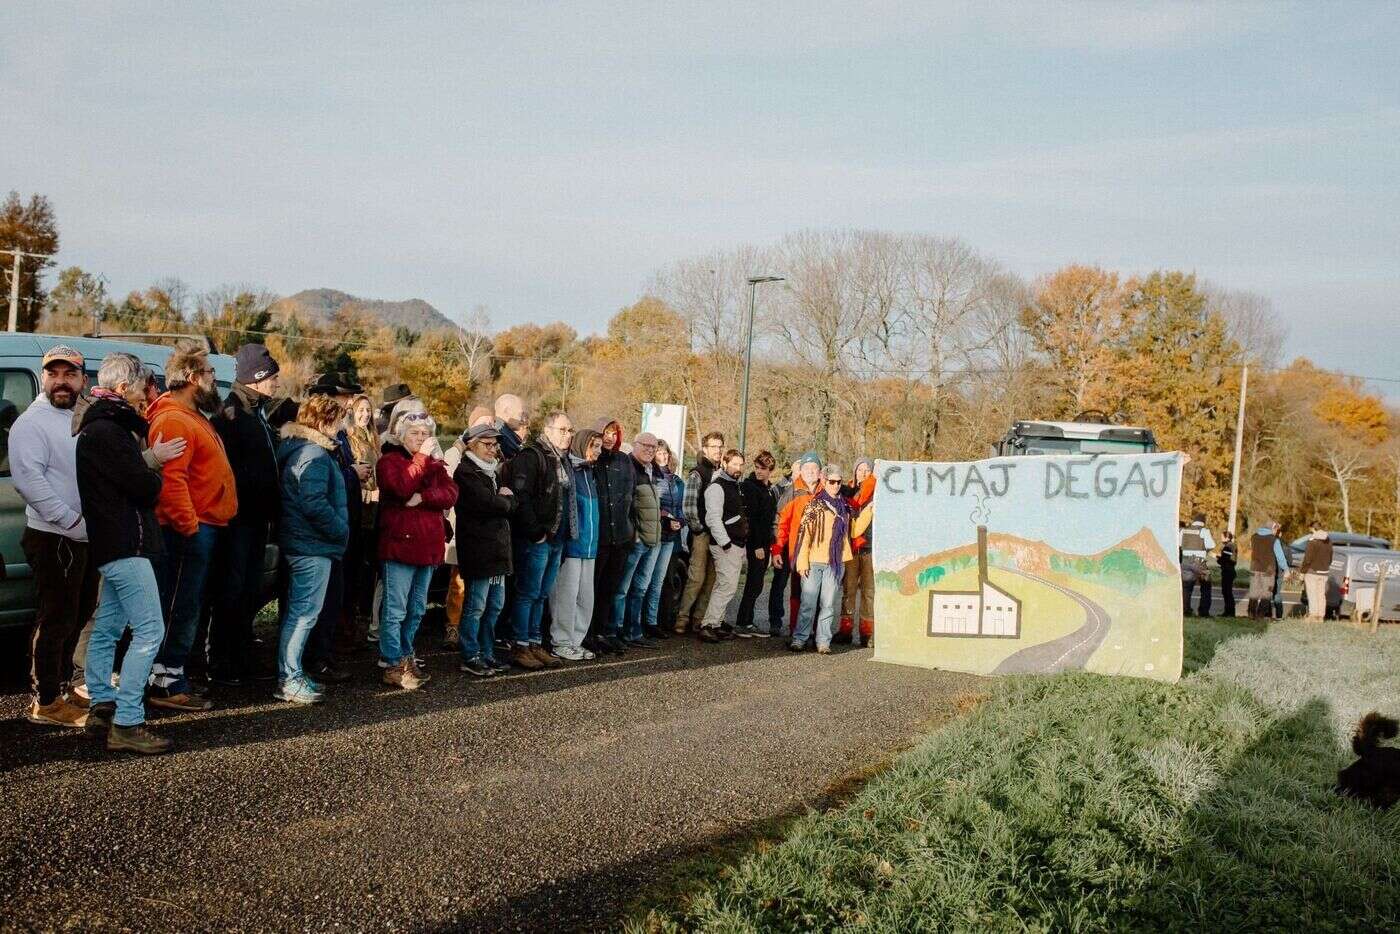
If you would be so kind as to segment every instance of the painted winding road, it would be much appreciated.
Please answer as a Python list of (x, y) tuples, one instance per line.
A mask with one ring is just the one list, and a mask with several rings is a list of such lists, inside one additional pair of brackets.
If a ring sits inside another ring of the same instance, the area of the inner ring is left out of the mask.
[(1109, 631), (1111, 620), (1106, 610), (1095, 602), (1078, 593), (1039, 576), (1008, 568), (999, 568), (1003, 572), (1017, 575), (1052, 589), (1073, 599), (1085, 612), (1085, 624), (1078, 629), (1062, 637), (1023, 649), (1008, 657), (994, 670), (993, 674), (1054, 673), (1062, 671), (1083, 669), (1088, 660), (1101, 644)]

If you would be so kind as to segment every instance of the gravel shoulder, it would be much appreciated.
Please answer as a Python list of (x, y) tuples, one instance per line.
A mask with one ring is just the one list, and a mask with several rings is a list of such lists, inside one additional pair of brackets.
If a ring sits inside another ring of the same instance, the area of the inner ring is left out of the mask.
[(612, 927), (625, 906), (669, 861), (817, 799), (833, 783), (885, 760), (926, 726), (954, 714), (959, 696), (978, 689), (977, 677), (873, 663), (868, 649), (793, 656), (768, 639), (710, 645), (675, 639), (617, 660), (478, 683), (456, 673), (452, 653), (428, 655), (433, 684), (412, 695), (381, 689), (371, 662), (359, 662), (355, 679), (318, 708), (295, 708), (269, 700), (267, 688), (224, 691), (214, 712), (157, 718), (179, 750), (155, 761), (107, 755), (91, 738), (36, 727), (22, 720), (23, 694), (0, 699), (0, 886), (7, 903), (0, 929), (115, 930), (562, 930)]

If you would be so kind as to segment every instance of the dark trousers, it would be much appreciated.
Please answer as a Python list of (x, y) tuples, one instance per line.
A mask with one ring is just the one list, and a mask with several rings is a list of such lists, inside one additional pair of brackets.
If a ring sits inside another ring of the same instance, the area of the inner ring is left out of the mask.
[(754, 549), (746, 549), (746, 578), (736, 621), (736, 627), (748, 627), (753, 625), (754, 610), (755, 604), (763, 588), (769, 563), (769, 552), (765, 549), (763, 558), (756, 558)]
[(370, 532), (361, 528), (352, 530), (341, 570), (341, 576), (343, 581), (340, 620), (335, 633), (335, 648), (343, 654), (355, 653), (363, 644), (364, 632), (360, 619), (369, 617), (375, 584), (374, 561), (369, 559), (374, 550)]
[(333, 649), (335, 636), (342, 624), (345, 590), (344, 563), (342, 559), (333, 559), (322, 607), (304, 650), (304, 669), (314, 674), (317, 669), (333, 664)]
[(264, 561), (269, 529), (265, 522), (235, 522), (219, 532), (215, 547), (211, 577), (212, 609), (208, 641), (209, 666), (212, 670), (229, 675), (244, 676), (251, 674), (254, 662), (254, 619), (262, 606)]
[(1234, 588), (1235, 574), (1233, 567), (1227, 570), (1222, 567), (1222, 584), (1223, 616), (1234, 617), (1236, 612)]
[(99, 580), (98, 570), (88, 562), (88, 543), (71, 540), (61, 535), (26, 527), (21, 538), (21, 547), (34, 574), (37, 600), (36, 620), (32, 642), (31, 682), (39, 704), (48, 705), (58, 698), (62, 684), (71, 674), (72, 654), (82, 627), (92, 615), (96, 605)]
[(153, 562), (156, 571), (166, 629), (163, 642), (152, 669), (152, 683), (172, 694), (189, 693), (190, 687), (184, 670), (195, 644), (201, 619), (204, 614), (207, 579), (217, 537), (222, 530), (212, 525), (200, 524), (195, 534), (187, 537), (167, 526), (162, 527), (164, 553)]
[(588, 632), (588, 637), (597, 638), (609, 632), (614, 599), (624, 574), (627, 557), (632, 547), (631, 543), (615, 544), (599, 542), (594, 569), (594, 609)]
[(657, 567), (654, 573), (663, 575), (662, 593), (657, 616), (657, 627), (675, 628), (679, 600), (685, 584), (685, 576), (677, 577), (673, 570), (683, 561), (681, 543), (676, 539), (666, 568)]
[(768, 599), (769, 627), (770, 633), (777, 635), (785, 630), (784, 623), (786, 612), (785, 606), (787, 585), (791, 575), (789, 565), (785, 564), (781, 567), (774, 567)]

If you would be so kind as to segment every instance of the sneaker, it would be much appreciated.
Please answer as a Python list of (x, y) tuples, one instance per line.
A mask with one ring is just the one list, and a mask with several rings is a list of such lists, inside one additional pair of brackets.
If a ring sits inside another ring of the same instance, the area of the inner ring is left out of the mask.
[(485, 663), (479, 658), (474, 658), (469, 660), (462, 662), (459, 668), (461, 672), (467, 673), (479, 678), (487, 678), (496, 676), (496, 668)]
[(442, 648), (448, 650), (457, 648), (459, 644), (459, 632), (457, 627), (447, 627), (444, 631), (442, 643)]
[(422, 685), (408, 660), (406, 659), (399, 664), (385, 669), (383, 677), (383, 683), (408, 691), (418, 690)]
[(589, 661), (594, 660), (598, 657), (595, 653), (586, 649), (579, 649), (581, 660), (585, 660)]
[(48, 704), (41, 706), (36, 700), (32, 701), (27, 712), (27, 718), (30, 722), (38, 724), (74, 728), (83, 728), (86, 724), (88, 710), (70, 703), (61, 696)]
[(581, 649), (570, 646), (561, 646), (557, 645), (551, 650), (551, 654), (555, 657), (567, 661), (581, 661), (584, 657)]
[(385, 659), (381, 657), (377, 662), (379, 668), (384, 669), (388, 669), (392, 667), (390, 663)]
[(788, 645), (788, 651), (793, 652), (800, 652), (804, 651), (804, 647), (803, 643), (797, 642), (790, 642)]
[(152, 689), (147, 701), (153, 706), (165, 709), (186, 712), (200, 712), (212, 710), (214, 706), (213, 702), (203, 697), (190, 693), (168, 694), (165, 689)]
[(509, 657), (514, 666), (530, 671), (542, 670), (545, 666), (531, 650), (529, 646), (516, 646), (511, 649)]
[(626, 653), (628, 646), (624, 641), (616, 636), (610, 635), (601, 637), (600, 642), (604, 645), (605, 649), (616, 655), (621, 655)]
[(545, 668), (554, 669), (561, 667), (563, 663), (561, 659), (555, 657), (548, 652), (540, 645), (531, 645), (529, 649)]
[(504, 674), (511, 671), (511, 665), (508, 663), (493, 657), (489, 658), (483, 657), (483, 662), (494, 669), (497, 674)]
[(231, 670), (216, 669), (210, 672), (209, 680), (212, 684), (227, 687), (240, 687), (245, 683), (241, 673)]
[(88, 708), (86, 720), (86, 728), (90, 733), (99, 734), (105, 736), (112, 725), (116, 709), (115, 701), (95, 703)]
[(818, 645), (816, 649), (817, 654), (822, 655), (831, 655), (831, 650), (829, 645)]
[(279, 700), (295, 704), (309, 705), (324, 701), (324, 695), (311, 680), (307, 679), (299, 682), (290, 682), (282, 686), (274, 693), (274, 697)]
[(159, 736), (143, 723), (129, 726), (112, 725), (108, 731), (106, 745), (108, 751), (128, 751), (144, 755), (157, 755), (171, 752), (174, 744), (170, 739)]
[(744, 626), (737, 626), (733, 631), (734, 637), (742, 639), (755, 638), (756, 632), (750, 624)]
[(89, 705), (90, 698), (85, 679), (85, 672), (80, 669), (75, 669), (74, 674), (68, 685), (68, 697), (70, 702), (85, 707)]
[(716, 643), (723, 641), (716, 628), (705, 627), (699, 630), (699, 637), (701, 641), (709, 643)]
[(421, 684), (426, 684), (430, 681), (432, 676), (425, 671), (416, 656), (410, 656), (407, 660), (415, 676)]
[(749, 638), (754, 638), (765, 639), (770, 638), (771, 634), (765, 630), (760, 630), (754, 627), (749, 627)]
[(365, 641), (367, 644), (374, 645), (379, 643), (378, 633), (374, 631), (369, 631), (366, 635)]

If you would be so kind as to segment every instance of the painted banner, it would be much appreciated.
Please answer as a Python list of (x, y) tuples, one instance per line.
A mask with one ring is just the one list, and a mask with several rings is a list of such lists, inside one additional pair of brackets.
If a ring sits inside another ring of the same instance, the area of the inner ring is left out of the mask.
[(684, 454), (684, 443), (687, 424), (687, 406), (681, 405), (642, 403), (641, 431), (653, 433), (658, 439), (666, 441), (676, 459), (671, 466), (673, 470), (679, 471)]
[(959, 463), (878, 461), (873, 540), (876, 581), (876, 660), (985, 674), (1048, 673), (1075, 669), (1176, 682), (1182, 667), (1182, 597), (1177, 537), (1182, 458), (1178, 453), (1110, 456), (1020, 456)]

